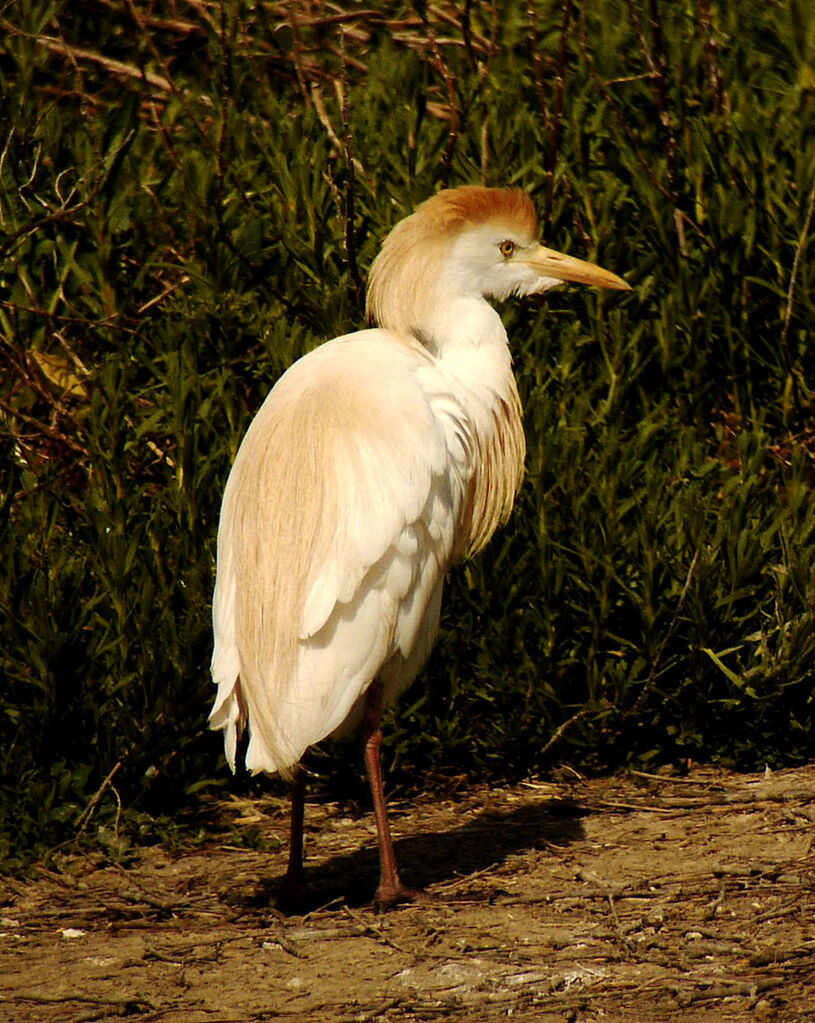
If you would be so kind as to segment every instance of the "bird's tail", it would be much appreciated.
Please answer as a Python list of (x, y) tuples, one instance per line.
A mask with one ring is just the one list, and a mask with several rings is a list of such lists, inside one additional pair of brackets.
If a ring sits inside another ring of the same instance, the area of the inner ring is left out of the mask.
[(257, 681), (251, 664), (245, 664), (242, 657), (238, 620), (241, 609), (245, 617), (253, 617), (247, 607), (239, 608), (240, 601), (231, 553), (220, 558), (213, 602), (213, 621), (215, 641), (211, 665), (212, 678), (219, 688), (209, 718), (209, 725), (214, 730), (223, 730), (225, 755), (231, 769), (235, 773), (237, 744), (249, 724), (249, 742), (245, 757), (246, 768), (253, 772), (276, 772), (285, 778), (292, 778), (302, 750), (295, 749), (285, 735), (281, 735), (279, 724), (272, 719), (263, 700), (252, 700), (252, 694), (265, 691), (270, 687)]

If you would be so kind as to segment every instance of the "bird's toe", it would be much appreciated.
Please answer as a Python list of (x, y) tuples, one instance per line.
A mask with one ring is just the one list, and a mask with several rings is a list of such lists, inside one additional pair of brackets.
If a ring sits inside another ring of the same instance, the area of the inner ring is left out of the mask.
[(400, 882), (394, 885), (380, 885), (374, 897), (374, 906), (380, 913), (408, 903), (427, 901), (429, 897), (424, 890), (405, 886)]

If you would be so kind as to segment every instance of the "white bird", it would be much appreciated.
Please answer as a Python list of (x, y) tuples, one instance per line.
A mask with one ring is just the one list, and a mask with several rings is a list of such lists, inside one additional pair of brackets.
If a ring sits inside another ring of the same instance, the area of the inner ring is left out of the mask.
[(303, 753), (321, 740), (360, 730), (373, 797), (382, 869), (375, 901), (385, 907), (412, 896), (399, 879), (388, 825), (379, 761), (382, 710), (412, 683), (428, 657), (437, 634), (445, 573), (455, 561), (477, 553), (509, 515), (522, 479), (525, 450), (521, 408), (502, 320), (486, 299), (541, 293), (565, 281), (628, 290), (624, 280), (601, 268), (539, 245), (534, 204), (522, 191), (466, 186), (437, 193), (396, 226), (386, 239), (370, 273), (367, 313), (377, 326), (333, 339), (298, 360), (276, 383), (248, 429), (225, 487), (218, 537), (212, 675), (219, 688), (209, 723), (224, 732), (226, 756), (234, 772), (237, 740), (248, 723), (247, 769), (294, 777), (288, 887), (302, 888)]

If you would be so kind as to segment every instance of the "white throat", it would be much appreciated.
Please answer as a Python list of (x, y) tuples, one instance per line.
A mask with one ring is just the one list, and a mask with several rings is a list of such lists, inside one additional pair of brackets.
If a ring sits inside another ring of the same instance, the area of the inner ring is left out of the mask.
[(458, 296), (449, 300), (444, 306), (435, 305), (431, 315), (427, 316), (428, 330), (421, 332), (420, 340), (431, 356), (436, 370), (447, 383), (445, 389), (450, 396), (455, 395), (455, 402), (471, 425), (475, 436), (488, 437), (495, 432), (495, 419), (502, 409), (510, 407), (520, 412), (506, 332), (499, 315), (485, 299), (475, 296)]
[(499, 315), (486, 299), (472, 295), (458, 295), (447, 300), (428, 303), (426, 315), (421, 316), (414, 329), (423, 345), (437, 358), (442, 360), (463, 350), (489, 349), (503, 349), (508, 356), (508, 338)]

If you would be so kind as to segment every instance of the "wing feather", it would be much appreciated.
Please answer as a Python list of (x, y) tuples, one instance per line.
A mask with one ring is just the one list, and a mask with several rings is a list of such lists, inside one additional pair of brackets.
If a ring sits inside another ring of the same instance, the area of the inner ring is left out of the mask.
[(246, 765), (255, 770), (284, 770), (297, 762), (305, 748), (341, 728), (376, 675), (383, 672), (401, 689), (412, 680), (435, 636), (442, 579), (454, 553), (456, 530), (471, 479), (468, 458), (472, 447), (461, 410), (428, 368), (431, 360), (421, 347), (377, 329), (334, 340), (297, 362), (273, 390), (245, 437), (226, 487), (219, 535), (218, 576), (213, 612), (217, 635), (212, 674), (220, 689), (211, 724), (226, 729), (227, 752), (233, 754), (246, 702), (251, 736)]

